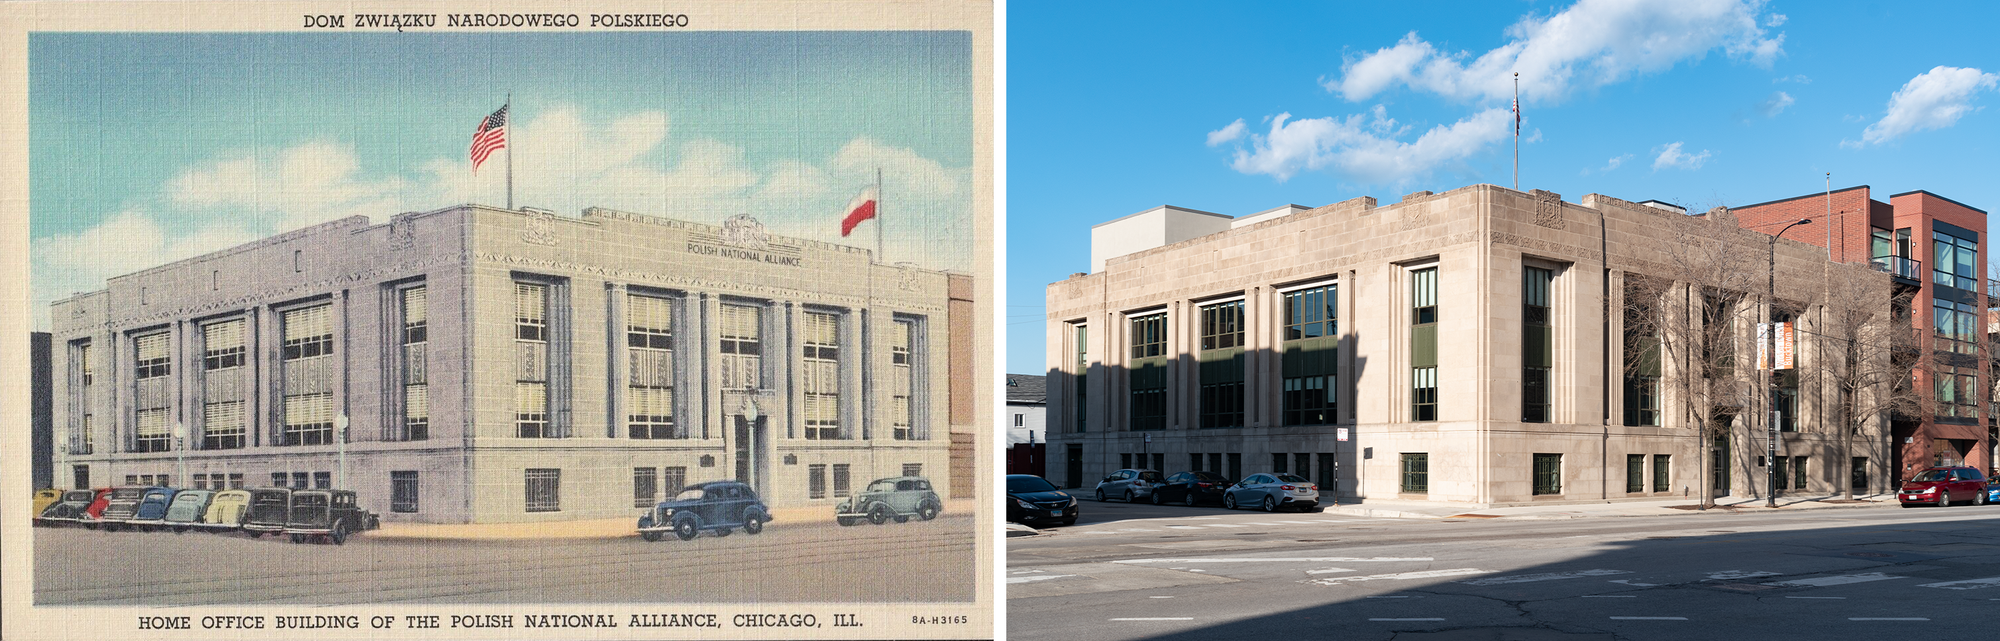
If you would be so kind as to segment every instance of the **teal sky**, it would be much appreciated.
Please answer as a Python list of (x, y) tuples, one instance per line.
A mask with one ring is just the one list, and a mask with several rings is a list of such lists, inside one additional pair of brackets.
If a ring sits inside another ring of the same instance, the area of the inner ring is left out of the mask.
[[(32, 34), (30, 40), (31, 195), (36, 304), (44, 310), (52, 294), (101, 287), (102, 278), (345, 214), (363, 213), (381, 221), (400, 211), (435, 209), (466, 200), (498, 205), (505, 199), (496, 182), (506, 158), (496, 154), (473, 181), (465, 152), (475, 125), (513, 95), (511, 142), (516, 151), (516, 203), (574, 215), (584, 206), (599, 205), (712, 222), (748, 210), (782, 233), (842, 242), (826, 220), (882, 167), (892, 259), (941, 268), (970, 269), (964, 258), (896, 251), (954, 241), (969, 249), (973, 115), (969, 32), (618, 32), (614, 33)], [(90, 239), (136, 235), (157, 234), (157, 255), (115, 256), (93, 261), (63, 254)], [(962, 239), (935, 236), (963, 229)]]

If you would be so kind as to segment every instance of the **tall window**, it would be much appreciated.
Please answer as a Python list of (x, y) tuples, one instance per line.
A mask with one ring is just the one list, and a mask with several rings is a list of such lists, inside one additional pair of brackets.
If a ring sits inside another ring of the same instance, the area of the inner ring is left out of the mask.
[(1201, 341), (1198, 355), (1200, 383), (1200, 426), (1204, 428), (1239, 427), (1244, 424), (1244, 408), (1243, 301), (1233, 301), (1200, 307)]
[(203, 348), (203, 383), (207, 391), (201, 427), (202, 449), (234, 449), (246, 446), (247, 436), (239, 378), (222, 373), (239, 370), (245, 359), (244, 320), (231, 320), (202, 326)]
[(1337, 285), (1326, 285), (1283, 294), (1284, 323), (1282, 367), (1283, 373), (1283, 424), (1288, 425), (1324, 425), (1336, 422), (1338, 344)]
[(1936, 337), (1934, 348), (1938, 351), (1966, 354), (1976, 354), (1980, 329), (1975, 306), (1969, 303), (1951, 300), (1946, 296), (1937, 296), (1933, 298), (1934, 310), (1934, 330)]
[(332, 390), (336, 380), (332, 365), (332, 328), (331, 305), (324, 304), (282, 312), (281, 318), (283, 335), (282, 352), (285, 375), (284, 420), (278, 444), (288, 446), (332, 444), (334, 436), (335, 405)]
[(402, 407), (403, 413), (401, 434), (391, 433), (391, 440), (427, 440), (429, 435), (430, 409), (427, 380), (428, 307), (426, 288), (420, 286), (398, 290), (402, 321), (400, 325), (400, 342), (402, 347), (401, 376), (404, 397)]
[(1411, 291), (1411, 328), (1410, 335), (1412, 421), (1436, 421), (1438, 416), (1437, 343), (1438, 303), (1437, 292), (1437, 268), (1432, 267), (1410, 271)]
[[(1660, 343), (1648, 330), (1646, 312), (1642, 306), (1628, 305), (1624, 316), (1625, 335), (1623, 348), (1625, 365), (1623, 372), (1623, 424), (1629, 426), (1658, 426), (1662, 424), (1660, 393)], [(1642, 288), (1627, 287), (1626, 298), (1630, 301), (1646, 295)]]
[(1403, 493), (1414, 494), (1424, 494), (1428, 492), (1428, 453), (1403, 453), (1401, 457), (1401, 481), (1399, 491)]
[(136, 410), (136, 426), (133, 452), (161, 452), (169, 450), (171, 433), (168, 419), (169, 409), (165, 408)]
[(1933, 375), (1936, 394), (1936, 416), (1964, 419), (1976, 419), (1980, 416), (1978, 404), (1979, 391), (1976, 369), (1954, 367), (1949, 365), (1940, 365)]
[(1660, 454), (1652, 456), (1652, 492), (1669, 492), (1671, 465), (1670, 465), (1671, 455)]
[(415, 513), (419, 511), (419, 479), (417, 471), (391, 471), (391, 512), (398, 513)]
[(561, 510), (560, 489), (560, 469), (548, 468), (531, 468), (525, 470), (525, 503), (527, 512), (552, 512)]
[(1074, 342), (1073, 358), (1074, 388), (1074, 432), (1083, 433), (1087, 431), (1088, 397), (1087, 379), (1089, 368), (1087, 352), (1088, 336), (1088, 326), (1080, 323), (1073, 326)]
[(1978, 292), (1979, 266), (1977, 233), (1948, 227), (1940, 223), (1933, 226), (1933, 280), (1935, 284), (1971, 292)]
[(245, 356), (244, 321), (240, 320), (223, 321), (202, 326), (204, 355), (203, 362), (203, 371), (210, 372), (236, 368), (243, 365)]
[(1707, 369), (1708, 378), (1727, 379), (1733, 376), (1735, 349), (1735, 334), (1732, 320), (1734, 316), (1733, 303), (1728, 296), (1716, 291), (1704, 291), (1702, 299), (1702, 362)]
[(1131, 358), (1129, 362), (1130, 418), (1130, 430), (1156, 430), (1165, 428), (1167, 408), (1166, 396), (1165, 313), (1156, 313), (1131, 318)]
[(723, 386), (726, 389), (754, 389), (762, 387), (761, 340), (761, 308), (749, 305), (725, 304), (720, 307), (721, 321), (719, 331)]
[(1562, 454), (1533, 454), (1533, 495), (1549, 495), (1562, 493), (1561, 483), (1562, 473)]
[(549, 321), (548, 286), (540, 283), (514, 282), (515, 291), (517, 374), (514, 406), (517, 436), (524, 438), (546, 438), (554, 436), (550, 421), (548, 390)]
[(1640, 493), (1644, 491), (1646, 454), (1628, 454), (1627, 458), (1626, 473), (1626, 493)]
[(841, 438), (840, 417), (839, 316), (831, 313), (808, 312), (804, 314), (804, 323), (802, 355), (802, 372), (804, 395), (805, 438), (813, 440), (833, 440)]
[(629, 380), (626, 392), (628, 435), (634, 439), (654, 439), (685, 438), (685, 432), (677, 428), (674, 411), (674, 364), (672, 356), (672, 301), (661, 297), (627, 294), (627, 336)]
[(926, 436), (916, 429), (917, 411), (914, 401), (914, 393), (916, 389), (914, 340), (917, 334), (917, 320), (908, 318), (897, 318), (892, 325), (890, 343), (892, 368), (891, 373), (891, 417), (894, 440), (920, 439)]
[(164, 332), (135, 337), (136, 361), (135, 379), (143, 380), (167, 376), (171, 373), (171, 358), (169, 352), (169, 334)]
[[(93, 430), (94, 426), (92, 385), (94, 381), (94, 366), (91, 361), (93, 352), (91, 343), (87, 341), (78, 341), (71, 344), (71, 366), (77, 384), (72, 387), (69, 400), (72, 420), (68, 442), (70, 454), (84, 455), (93, 453)], [(79, 484), (76, 488), (87, 489), (88, 484)]]
[(1551, 421), (1550, 376), (1552, 361), (1552, 342), (1550, 293), (1553, 277), (1553, 270), (1525, 266), (1523, 288), (1523, 337), (1522, 348), (1523, 370), (1523, 398), (1522, 421), (1530, 423), (1545, 423)]

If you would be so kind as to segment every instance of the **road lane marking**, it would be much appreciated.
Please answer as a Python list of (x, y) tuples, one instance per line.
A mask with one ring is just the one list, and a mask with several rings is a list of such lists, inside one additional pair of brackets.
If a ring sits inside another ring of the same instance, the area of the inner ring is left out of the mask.
[(1171, 529), (1184, 530), (1198, 530), (1202, 527), (1193, 525), (1167, 525), (1163, 527)]
[(1352, 572), (1356, 570), (1341, 568), (1323, 568), (1325, 569), (1311, 570), (1307, 571), (1308, 575), (1317, 574), (1324, 574), (1348, 572)]
[(2000, 587), (2000, 577), (1985, 578), (1925, 584), (1920, 584), (1919, 587), (1959, 590), (1965, 590)]
[(1203, 527), (1230, 528), (1239, 528), (1248, 527), (1247, 525), (1233, 524), (1216, 523), (1212, 524), (1202, 524)]
[(1463, 581), (1459, 582), (1469, 585), (1482, 586), (1557, 580), (1596, 576), (1603, 576), (1632, 573), (1628, 571), (1601, 569), (1579, 571), (1505, 576)]
[(1422, 571), (1349, 577), (1338, 577), (1308, 580), (1300, 582), (1329, 586), (1353, 582), (1381, 580), (1411, 580), (1480, 574), (1485, 574), (1495, 572), (1473, 568)]
[(1281, 521), (1278, 523), (1311, 525), (1317, 525), (1329, 522), (1327, 521)]
[(1770, 576), (1777, 576), (1781, 573), (1761, 571), (1751, 571), (1731, 570), (1712, 573), (1708, 575), (1708, 580), (1732, 580), (1750, 578), (1756, 578)]
[(1441, 618), (1370, 618), (1369, 621), (1374, 622), (1406, 622), (1429, 621), (1444, 621), (1447, 619)]
[(1133, 617), (1129, 618), (1111, 618), (1110, 621), (1186, 621), (1193, 620), (1193, 617)]
[(1430, 557), (1380, 557), (1366, 558), (1344, 557), (1262, 557), (1258, 558), (1236, 557), (1209, 557), (1203, 558), (1153, 559), (1138, 559), (1116, 560), (1111, 563), (1126, 564), (1155, 563), (1239, 563), (1284, 562), (1305, 563), (1334, 562), (1427, 562), (1435, 560)]
[(1580, 598), (1638, 598), (1634, 595), (1585, 595)]
[(1075, 575), (1042, 575), (1038, 576), (1015, 576), (1007, 578), (1007, 584), (1015, 584), (1049, 580), (1077, 576)]
[(1173, 596), (1149, 596), (1149, 598), (1156, 599), (1169, 599), (1176, 598)]
[(1928, 621), (1931, 619), (1916, 617), (1849, 617), (1848, 621)]
[(1638, 583), (1628, 579), (1623, 579), (1619, 580), (1611, 580), (1607, 582), (1626, 585), (1636, 587), (1656, 587), (1663, 584), (1654, 584)]
[(1383, 596), (1370, 596), (1364, 597), (1370, 599), (1393, 599), (1418, 598), (1405, 595), (1385, 595)]
[(1878, 572), (1850, 575), (1842, 575), (1812, 578), (1769, 583), (1765, 585), (1791, 587), (1825, 587), (1883, 580), (1906, 578), (1902, 576), (1888, 575)]
[(1847, 598), (1845, 597), (1810, 596), (1787, 596), (1788, 599), (1811, 599), (1834, 600), (1843, 600)]
[(1610, 616), (1610, 620), (1667, 620), (1684, 621), (1689, 620), (1685, 617), (1667, 617), (1645, 616)]
[(1044, 573), (1047, 571), (1043, 569), (1034, 569), (1032, 570), (1023, 570), (1011, 572), (1011, 574), (1019, 575), (1026, 574)]

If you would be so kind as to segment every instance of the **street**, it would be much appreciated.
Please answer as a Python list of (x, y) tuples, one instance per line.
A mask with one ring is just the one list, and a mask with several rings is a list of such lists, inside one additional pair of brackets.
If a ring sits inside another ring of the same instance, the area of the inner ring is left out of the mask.
[(665, 540), (649, 543), (638, 538), (479, 541), (371, 539), (366, 533), (351, 537), (345, 545), (303, 544), (236, 534), (109, 532), (76, 528), (35, 528), (35, 603), (47, 605), (108, 605), (446, 603), (787, 602), (971, 601), (974, 597), (974, 542), (971, 515), (946, 513), (934, 521), (841, 528), (830, 523), (773, 524), (761, 534), (720, 537), (707, 533), (691, 541)]
[(1318, 513), (1267, 513), (1085, 501), (1079, 525), (1008, 540), (1007, 597), (1009, 638), (1090, 641), (1125, 639), (1316, 638), (1407, 640), (1709, 639), (1990, 638), (2000, 606), (2000, 507), (1834, 509), (1538, 520), (1507, 518), (1389, 519)]

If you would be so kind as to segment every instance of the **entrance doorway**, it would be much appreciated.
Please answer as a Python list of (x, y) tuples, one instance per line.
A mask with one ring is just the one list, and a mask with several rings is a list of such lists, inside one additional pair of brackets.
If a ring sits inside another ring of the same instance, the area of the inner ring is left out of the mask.
[(1713, 496), (1726, 496), (1730, 494), (1731, 487), (1728, 461), (1730, 454), (1730, 447), (1727, 435), (1715, 437), (1711, 450), (1711, 474), (1714, 489)]
[(768, 416), (759, 416), (754, 419), (741, 415), (733, 415), (733, 443), (735, 466), (735, 480), (748, 484), (762, 496), (768, 496), (769, 490), (766, 485), (767, 464), (764, 458), (768, 449), (766, 429)]
[(1083, 446), (1079, 444), (1068, 444), (1066, 450), (1065, 465), (1066, 475), (1065, 479), (1066, 487), (1072, 489), (1080, 488), (1083, 475)]

